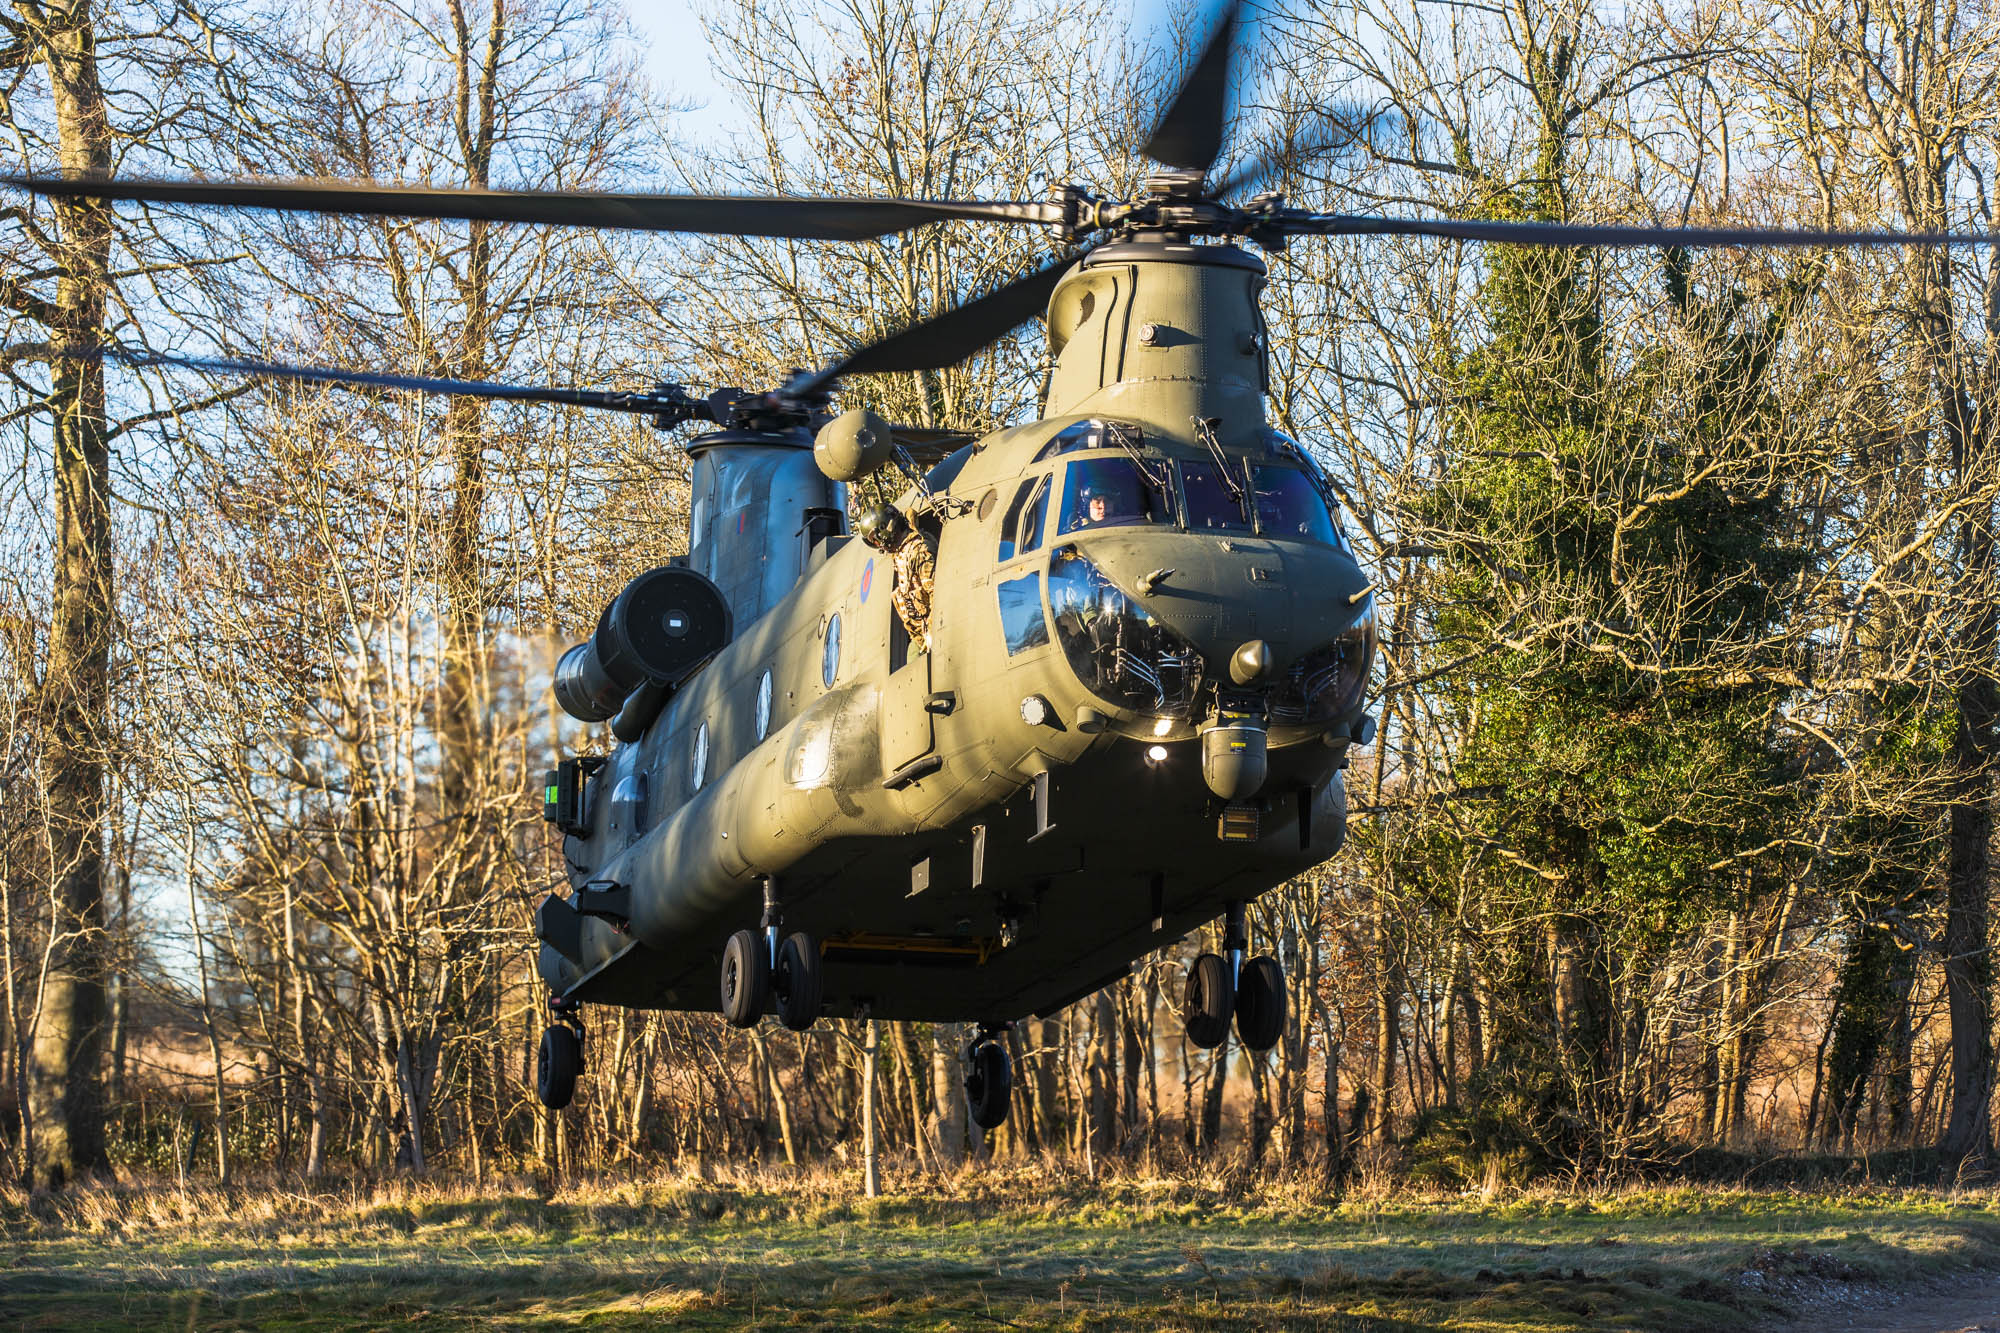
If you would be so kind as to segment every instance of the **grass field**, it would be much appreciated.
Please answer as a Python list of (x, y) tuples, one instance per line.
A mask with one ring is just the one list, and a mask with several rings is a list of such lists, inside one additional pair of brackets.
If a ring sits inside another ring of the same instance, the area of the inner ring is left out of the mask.
[(670, 1178), (542, 1191), (526, 1180), (486, 1188), (424, 1182), (177, 1190), (172, 1184), (84, 1191), (59, 1201), (0, 1196), (7, 1254), (0, 1280), (0, 1326), (40, 1328), (688, 1328), (1322, 1328), (1386, 1333), (1407, 1328), (1716, 1330), (1776, 1319), (1815, 1303), (1975, 1268), (2000, 1268), (2000, 1195), (1884, 1188), (1810, 1192), (1659, 1188), (1586, 1194), (1532, 1193), (1498, 1202), (1403, 1197), (1326, 1203), (1306, 1183), (1124, 1180), (1096, 1184), (1042, 1172), (984, 1170), (944, 1182), (904, 1179), (881, 1201), (851, 1201), (856, 1180), (827, 1173), (793, 1180), (773, 1171), (719, 1183)]

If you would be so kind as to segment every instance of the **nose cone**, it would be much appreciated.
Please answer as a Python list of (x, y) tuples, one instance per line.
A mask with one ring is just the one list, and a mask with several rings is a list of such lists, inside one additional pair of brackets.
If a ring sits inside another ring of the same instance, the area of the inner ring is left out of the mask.
[[(1149, 614), (1196, 646), (1210, 664), (1228, 663), (1229, 678), (1244, 686), (1275, 680), (1299, 657), (1330, 642), (1355, 623), (1366, 608), (1368, 583), (1353, 557), (1333, 547), (1231, 534), (1227, 537), (1178, 531), (1121, 529), (1092, 536), (1077, 545), (1112, 580), (1135, 595)], [(1146, 574), (1170, 566), (1173, 572), (1144, 592)]]

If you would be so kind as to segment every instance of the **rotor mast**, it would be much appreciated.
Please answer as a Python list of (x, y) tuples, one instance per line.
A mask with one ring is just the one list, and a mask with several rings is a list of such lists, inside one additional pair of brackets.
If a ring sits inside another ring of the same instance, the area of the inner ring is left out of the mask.
[(1214, 422), (1225, 438), (1255, 438), (1263, 429), (1267, 342), (1259, 301), (1267, 269), (1257, 256), (1229, 242), (1196, 243), (1200, 220), (1175, 216), (1199, 198), (1201, 172), (1177, 171), (1157, 174), (1147, 183), (1157, 225), (1134, 228), (1118, 240), (1094, 248), (1058, 284), (1047, 309), (1051, 362), (1046, 416), (1093, 414), (1137, 420), (1172, 437), (1189, 435), (1194, 419)]

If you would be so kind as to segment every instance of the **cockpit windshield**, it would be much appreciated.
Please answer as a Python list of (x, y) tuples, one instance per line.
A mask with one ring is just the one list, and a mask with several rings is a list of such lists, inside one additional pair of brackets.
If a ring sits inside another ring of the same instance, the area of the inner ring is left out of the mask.
[(1062, 510), (1062, 533), (1119, 525), (1171, 523), (1172, 507), (1164, 488), (1128, 458), (1082, 460), (1069, 465)]
[(1192, 531), (1248, 530), (1250, 524), (1245, 507), (1245, 494), (1240, 467), (1227, 473), (1213, 462), (1189, 462), (1180, 464), (1188, 527)]
[(1327, 507), (1318, 490), (1304, 473), (1287, 466), (1253, 464), (1250, 469), (1258, 531), (1264, 536), (1297, 538), (1335, 546), (1341, 545)]

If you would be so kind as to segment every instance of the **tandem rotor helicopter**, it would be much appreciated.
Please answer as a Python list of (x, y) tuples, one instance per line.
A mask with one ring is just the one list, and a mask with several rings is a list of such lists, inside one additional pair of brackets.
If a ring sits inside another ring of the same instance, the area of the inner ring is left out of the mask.
[[(1140, 956), (1221, 917), (1223, 950), (1194, 959), (1183, 996), (1190, 1040), (1268, 1050), (1285, 1029), (1285, 980), (1274, 957), (1249, 954), (1245, 904), (1340, 849), (1347, 833), (1343, 770), (1376, 731), (1363, 698), (1378, 644), (1372, 587), (1341, 527), (1333, 490), (1308, 451), (1267, 424), (1268, 346), (1258, 299), (1267, 267), (1244, 243), (1275, 251), (1295, 237), (1397, 234), (1570, 247), (1988, 242), (1984, 236), (1421, 219), (1308, 212), (1253, 190), (1270, 171), (1260, 162), (1216, 182), (1239, 5), (1232, 0), (1144, 145), (1161, 169), (1134, 201), (1103, 199), (1070, 185), (1052, 202), (762, 198), (458, 190), (319, 183), (12, 178), (37, 193), (139, 201), (847, 241), (960, 219), (1054, 227), (1065, 255), (980, 297), (765, 393), (575, 390), (117, 352), (116, 359), (311, 382), (588, 406), (648, 415), (663, 432), (695, 421), (688, 555), (633, 579), (559, 665), (552, 689), (566, 713), (611, 728), (611, 753), (561, 759), (548, 778), (544, 815), (563, 832), (570, 892), (548, 896), (533, 917), (553, 1019), (539, 1049), (538, 1096), (566, 1106), (581, 1068), (583, 1005), (712, 1010), (745, 1027), (769, 1013), (801, 1031), (827, 1012), (977, 1024), (965, 1080), (972, 1119), (990, 1129), (1007, 1117), (1012, 1073), (1001, 1033), (1020, 1015), (1050, 1013), (1122, 977)], [(975, 438), (920, 437), (860, 409), (832, 416), (832, 389), (846, 376), (951, 366), (1040, 314), (1051, 358), (1041, 418)], [(867, 515), (870, 541), (849, 534), (846, 486), (894, 464), (911, 480), (891, 512)], [(911, 466), (913, 444), (936, 458), (926, 472)]]

